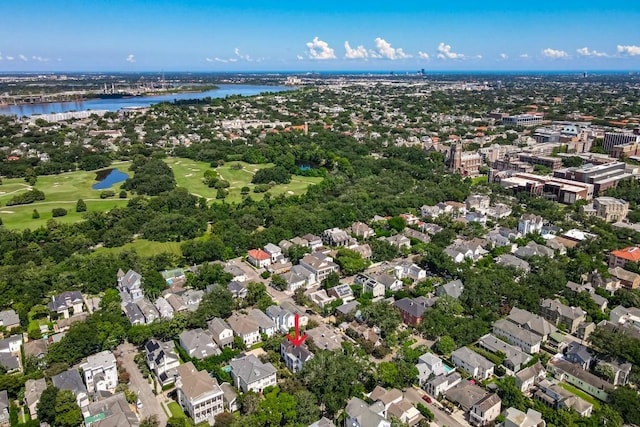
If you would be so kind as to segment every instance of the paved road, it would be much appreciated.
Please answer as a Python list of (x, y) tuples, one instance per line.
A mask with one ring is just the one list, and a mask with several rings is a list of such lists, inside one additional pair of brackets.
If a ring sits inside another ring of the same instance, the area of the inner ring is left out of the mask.
[(152, 390), (151, 386), (147, 380), (143, 377), (134, 360), (137, 350), (132, 344), (124, 343), (117, 348), (116, 354), (122, 354), (121, 359), (124, 367), (130, 376), (130, 390), (138, 394), (139, 400), (143, 402), (143, 407), (138, 409), (140, 421), (152, 415), (156, 415), (159, 421), (161, 427), (166, 426), (167, 421), (167, 417), (161, 406), (160, 402)]
[(428, 406), (434, 414), (434, 420), (433, 424), (442, 427), (467, 427), (470, 425), (466, 422), (463, 424), (447, 413), (437, 405), (432, 404)]

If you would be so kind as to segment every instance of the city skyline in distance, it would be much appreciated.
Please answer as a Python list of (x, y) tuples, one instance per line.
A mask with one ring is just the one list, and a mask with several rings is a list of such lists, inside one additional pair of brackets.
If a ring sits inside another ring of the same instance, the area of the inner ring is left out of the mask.
[(631, 71), (640, 69), (640, 7), (633, 1), (606, 2), (599, 0), (584, 3), (579, 1), (522, 3), (456, 1), (440, 4), (410, 1), (397, 4), (370, 2), (366, 6), (354, 1), (326, 1), (321, 4), (301, 4), (286, 0), (272, 4), (264, 0), (249, 1), (241, 0), (222, 5), (202, 0), (179, 2), (171, 0), (146, 1), (100, 0), (89, 2), (74, 0), (55, 3), (35, 0), (4, 5), (0, 28), (0, 72), (99, 71), (135, 72), (157, 70), (211, 72), (292, 71), (415, 71), (423, 69), (427, 72), (466, 71), (570, 71), (574, 70)]

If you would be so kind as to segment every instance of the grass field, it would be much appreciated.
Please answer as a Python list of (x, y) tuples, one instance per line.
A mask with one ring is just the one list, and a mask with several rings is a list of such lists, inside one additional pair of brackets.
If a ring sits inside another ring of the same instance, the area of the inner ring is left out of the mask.
[(177, 402), (171, 402), (167, 404), (168, 409), (169, 408), (172, 417), (181, 418), (187, 418), (187, 417), (183, 410)]
[[(170, 158), (165, 160), (174, 172), (178, 186), (186, 188), (193, 194), (206, 198), (210, 201), (215, 201), (217, 190), (206, 186), (203, 181), (203, 175), (206, 170), (211, 168), (208, 162), (199, 162), (182, 158)], [(224, 200), (228, 203), (238, 203), (242, 201), (241, 188), (247, 185), (251, 190), (250, 195), (255, 201), (264, 198), (264, 193), (253, 193), (254, 186), (251, 181), (256, 171), (264, 168), (273, 167), (273, 164), (263, 164), (255, 165), (235, 160), (215, 169), (221, 177), (230, 183), (229, 194)], [(299, 195), (304, 193), (309, 185), (321, 183), (322, 177), (307, 177), (293, 176), (291, 183), (273, 186), (269, 191), (272, 195), (286, 194), (291, 195)], [(236, 170), (231, 167), (239, 163), (243, 169)]]
[(109, 248), (99, 248), (95, 250), (95, 254), (106, 253), (119, 253), (126, 250), (134, 251), (143, 256), (151, 256), (163, 253), (170, 253), (181, 257), (182, 253), (180, 247), (181, 242), (157, 242), (144, 239), (138, 239), (121, 247)]

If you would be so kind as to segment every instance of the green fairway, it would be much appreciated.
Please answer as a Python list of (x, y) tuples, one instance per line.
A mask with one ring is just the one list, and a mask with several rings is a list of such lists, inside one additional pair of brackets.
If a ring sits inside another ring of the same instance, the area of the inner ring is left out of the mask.
[[(186, 188), (193, 194), (203, 197), (210, 201), (215, 201), (217, 189), (208, 187), (203, 181), (203, 175), (206, 170), (211, 168), (208, 162), (200, 162), (182, 158), (169, 158), (164, 161), (173, 169), (178, 186)], [(224, 200), (228, 203), (238, 203), (242, 201), (241, 188), (247, 185), (251, 190), (250, 195), (255, 201), (264, 198), (264, 193), (253, 193), (254, 186), (251, 182), (254, 174), (260, 169), (273, 167), (273, 164), (250, 164), (239, 161), (232, 161), (215, 169), (221, 177), (230, 183), (229, 194)], [(304, 193), (309, 185), (317, 184), (322, 181), (322, 177), (305, 177), (293, 175), (291, 183), (273, 186), (269, 191), (272, 195), (286, 194), (291, 195), (299, 195)], [(233, 165), (241, 165), (243, 169), (235, 169)]]
[(140, 255), (145, 256), (152, 256), (164, 253), (170, 253), (181, 257), (182, 255), (180, 247), (181, 243), (179, 242), (157, 242), (144, 239), (138, 239), (121, 247), (109, 248), (100, 248), (95, 250), (95, 254), (108, 253), (119, 253), (126, 250), (130, 251), (134, 251)]

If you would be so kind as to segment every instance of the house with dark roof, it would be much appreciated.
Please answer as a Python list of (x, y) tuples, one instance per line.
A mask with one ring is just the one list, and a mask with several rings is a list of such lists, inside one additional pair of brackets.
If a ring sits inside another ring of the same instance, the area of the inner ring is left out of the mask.
[(132, 411), (129, 404), (126, 399), (124, 393), (118, 393), (113, 395), (89, 404), (85, 411), (85, 415), (88, 414), (85, 418), (84, 423), (86, 427), (138, 427), (140, 423), (137, 416)]
[(227, 288), (234, 298), (243, 299), (247, 297), (248, 293), (248, 288), (246, 284), (242, 282), (236, 281), (234, 280), (227, 284)]
[(529, 362), (532, 358), (531, 356), (520, 349), (499, 339), (491, 334), (487, 334), (478, 339), (478, 345), (488, 351), (495, 354), (501, 353), (504, 357), (503, 365), (515, 373), (520, 370), (522, 366)]
[(55, 375), (51, 378), (53, 385), (60, 390), (68, 390), (74, 393), (77, 403), (80, 408), (86, 407), (89, 403), (87, 390), (78, 370), (72, 368), (59, 374)]
[(431, 307), (428, 302), (428, 300), (419, 300), (407, 297), (406, 297), (394, 302), (394, 306), (399, 310), (404, 323), (408, 325), (418, 325), (421, 323), (423, 316), (427, 309)]
[(586, 417), (590, 416), (593, 409), (593, 405), (580, 397), (577, 396), (560, 386), (557, 382), (543, 379), (537, 383), (537, 388), (533, 394), (533, 398), (543, 403), (547, 406), (556, 410), (563, 409), (574, 410), (581, 416)]
[(328, 289), (327, 294), (336, 298), (337, 299), (341, 299), (345, 303), (351, 301), (355, 299), (353, 292), (350, 286), (346, 283), (342, 283), (332, 288)]
[(469, 420), (472, 426), (484, 426), (493, 423), (500, 414), (501, 410), (501, 399), (496, 393), (492, 393), (475, 403), (469, 411)]
[(131, 325), (141, 325), (146, 323), (145, 318), (142, 312), (137, 304), (130, 302), (123, 305), (122, 308)]
[(494, 370), (494, 363), (477, 353), (466, 347), (461, 347), (451, 353), (451, 361), (458, 367), (463, 369), (475, 378), (479, 380), (483, 380), (492, 377)]
[(586, 317), (586, 313), (581, 307), (570, 307), (563, 304), (557, 299), (553, 300), (547, 298), (541, 301), (540, 306), (541, 316), (548, 320), (556, 325), (562, 325), (568, 332), (572, 333), (576, 332), (580, 323), (584, 322)]
[(231, 368), (231, 376), (235, 386), (243, 392), (254, 391), (258, 393), (262, 392), (265, 388), (276, 384), (276, 377), (277, 369), (270, 363), (262, 363), (258, 358), (253, 355), (248, 355), (243, 357), (231, 360), (229, 364)]
[(217, 345), (221, 348), (228, 347), (233, 344), (233, 331), (226, 321), (222, 319), (218, 318), (213, 318), (207, 322), (208, 329), (211, 334), (213, 339)]
[(10, 402), (7, 390), (2, 390), (0, 393), (0, 426), (10, 426), (10, 421), (9, 410)]
[(52, 296), (52, 301), (48, 305), (50, 311), (55, 312), (67, 319), (72, 315), (83, 312), (83, 307), (84, 305), (81, 293), (77, 291), (67, 291), (60, 294)]
[(173, 383), (177, 374), (176, 368), (180, 365), (180, 359), (175, 349), (175, 345), (174, 341), (161, 342), (155, 339), (150, 339), (145, 345), (144, 349), (146, 362), (149, 368), (155, 375), (162, 386), (168, 385)]
[(9, 310), (0, 311), (0, 326), (5, 328), (6, 331), (9, 331), (14, 328), (20, 326), (20, 320), (18, 314), (12, 309), (7, 309)]
[(338, 228), (326, 229), (322, 234), (322, 241), (325, 245), (329, 246), (338, 247), (348, 246), (351, 239), (347, 232)]
[(590, 349), (578, 342), (572, 341), (568, 346), (565, 353), (564, 358), (571, 363), (575, 364), (586, 370), (590, 369), (592, 364), (595, 362), (595, 358)]
[(609, 394), (613, 391), (614, 386), (608, 382), (574, 364), (561, 359), (552, 359), (547, 365), (547, 371), (560, 381), (565, 381), (584, 391), (592, 396), (597, 398), (602, 401), (607, 402), (609, 399)]
[(304, 343), (299, 346), (294, 346), (286, 337), (281, 343), (280, 353), (285, 364), (290, 371), (294, 373), (301, 371), (305, 363), (313, 358), (313, 354)]
[(517, 307), (513, 307), (508, 315), (507, 320), (525, 329), (540, 335), (543, 342), (547, 340), (549, 335), (557, 331), (556, 327), (541, 316), (532, 313), (526, 310), (521, 309)]
[(221, 350), (214, 341), (212, 336), (208, 330), (206, 331), (200, 328), (182, 331), (179, 336), (179, 341), (180, 345), (187, 353), (191, 357), (197, 359), (203, 359), (212, 356), (221, 354)]
[(529, 354), (539, 353), (542, 342), (542, 337), (539, 335), (523, 327), (505, 319), (501, 319), (493, 323), (493, 334), (506, 340), (511, 344), (518, 347)]
[(436, 287), (436, 295), (441, 297), (444, 296), (448, 296), (457, 299), (459, 298), (464, 290), (464, 285), (460, 279), (456, 279), (440, 286)]

